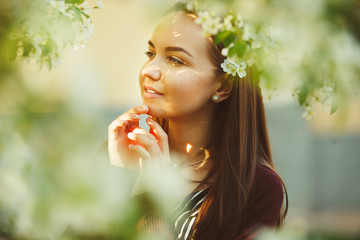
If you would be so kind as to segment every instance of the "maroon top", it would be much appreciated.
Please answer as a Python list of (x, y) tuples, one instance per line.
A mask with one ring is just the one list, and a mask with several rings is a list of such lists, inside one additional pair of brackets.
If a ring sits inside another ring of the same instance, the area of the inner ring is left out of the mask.
[[(257, 165), (255, 175), (254, 184), (250, 193), (249, 200), (249, 204), (244, 213), (244, 215), (239, 225), (241, 234), (236, 240), (252, 239), (258, 230), (263, 227), (276, 227), (280, 221), (280, 213), (283, 200), (283, 189), (282, 182), (278, 175), (272, 170), (267, 167), (261, 165)], [(139, 222), (137, 226), (139, 230), (149, 236), (155, 233), (161, 233), (162, 236), (168, 236), (163, 239), (177, 239), (169, 237), (172, 227), (167, 224), (159, 218), (151, 215), (145, 215)], [(191, 204), (195, 205), (198, 201), (197, 200)]]
[(262, 227), (275, 227), (279, 224), (280, 220), (280, 213), (283, 200), (283, 187), (282, 182), (278, 175), (272, 170), (267, 167), (258, 164), (255, 174), (255, 179), (254, 184), (250, 193), (249, 201), (249, 205), (245, 210), (243, 219), (241, 227), (241, 232), (243, 232), (239, 239), (251, 238), (255, 231)]

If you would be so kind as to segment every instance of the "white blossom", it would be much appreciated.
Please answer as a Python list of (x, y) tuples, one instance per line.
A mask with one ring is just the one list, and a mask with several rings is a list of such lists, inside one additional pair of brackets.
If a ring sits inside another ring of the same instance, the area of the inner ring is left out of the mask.
[(226, 57), (227, 55), (228, 57), (229, 48), (223, 48), (221, 52), (222, 55)]
[(232, 30), (233, 26), (232, 22), (233, 18), (233, 16), (231, 15), (229, 15), (225, 17), (223, 24), (224, 30)]
[(237, 14), (237, 27), (239, 28), (243, 28), (245, 24), (243, 17), (241, 14)]
[[(84, 47), (86, 43), (89, 39), (92, 34), (94, 34), (92, 20), (89, 18), (85, 20), (83, 24), (77, 26), (76, 44), (80, 44), (80, 46)], [(77, 48), (78, 47), (75, 47), (75, 51)]]
[(254, 28), (248, 24), (244, 24), (244, 30), (242, 38), (243, 40), (247, 41), (251, 39), (256, 39), (256, 32)]
[(198, 15), (197, 19), (195, 19), (195, 23), (199, 24), (201, 25), (206, 23), (210, 21), (211, 21), (211, 17), (209, 12), (205, 11), (201, 11), (203, 12), (199, 12)]
[(233, 47), (234, 45), (234, 43), (231, 43), (228, 47), (224, 48), (221, 50), (221, 54), (225, 57), (227, 57), (229, 53), (229, 49)]
[(225, 59), (223, 63), (220, 65), (224, 71), (225, 72), (234, 76), (236, 76), (237, 72), (237, 69), (239, 66), (237, 63), (233, 62), (228, 59)]
[(333, 92), (335, 87), (335, 83), (330, 81), (326, 82), (325, 82), (322, 89), (325, 91), (329, 92)]
[(97, 8), (101, 9), (104, 8), (104, 5), (102, 1), (101, 0), (97, 1), (96, 5), (97, 7)]
[(305, 107), (305, 110), (303, 114), (302, 113), (302, 117), (306, 119), (307, 120), (311, 120), (314, 115), (315, 117), (316, 112), (315, 111), (311, 105), (309, 105)]
[(206, 36), (211, 35), (215, 35), (220, 31), (223, 26), (223, 25), (221, 22), (221, 18), (212, 16), (211, 15), (209, 12), (205, 11), (198, 13), (198, 17), (195, 21), (195, 23), (199, 24), (202, 26), (204, 35)]
[(208, 22), (207, 24), (203, 25), (203, 30), (209, 35), (215, 35), (220, 31), (223, 26), (223, 25), (220, 18), (215, 18), (211, 20), (213, 21)]
[[(25, 58), (28, 60), (34, 59), (41, 66), (46, 65), (50, 69), (54, 66), (58, 65), (63, 52), (67, 48), (77, 48), (85, 45), (90, 37), (93, 33), (93, 25), (90, 17), (85, 17), (84, 14), (88, 14), (90, 10), (103, 7), (102, 0), (97, 0), (97, 6), (89, 6), (88, 1), (83, 1), (82, 5), (63, 0), (33, 0), (34, 7), (26, 11), (27, 16), (31, 16), (29, 20), (22, 25), (23, 31), (10, 31), (9, 36), (13, 39), (19, 39), (16, 51), (17, 57)], [(81, 12), (79, 17), (75, 18), (76, 12), (71, 9), (73, 7), (79, 8)], [(25, 41), (31, 43), (31, 48), (24, 48)]]
[(246, 63), (244, 62), (237, 63), (235, 60), (233, 60), (226, 58), (223, 63), (220, 65), (224, 71), (225, 72), (234, 76), (238, 75), (241, 79), (242, 78), (246, 76), (246, 70), (245, 72), (246, 67)]
[(84, 1), (80, 6), (79, 4), (79, 8), (82, 9), (85, 14), (90, 14), (92, 9), (89, 5), (87, 1)]
[(62, 14), (70, 18), (71, 20), (74, 16), (74, 15), (73, 11), (68, 11), (70, 5), (65, 3), (65, 1), (61, 0), (48, 0), (48, 3), (55, 9)]
[(61, 55), (60, 53), (56, 53), (52, 55), (51, 58), (51, 62), (52, 66), (56, 67), (60, 65), (61, 61)]
[(239, 66), (237, 70), (237, 73), (240, 78), (242, 78), (246, 76), (246, 70), (245, 72), (246, 67), (246, 63), (245, 62), (241, 62), (240, 64), (239, 62)]

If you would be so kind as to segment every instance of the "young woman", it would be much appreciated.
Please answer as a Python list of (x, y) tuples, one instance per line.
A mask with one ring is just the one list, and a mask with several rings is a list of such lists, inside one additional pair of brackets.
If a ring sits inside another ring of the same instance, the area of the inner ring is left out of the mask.
[[(221, 53), (221, 44), (216, 46), (212, 38), (202, 35), (202, 27), (194, 22), (197, 16), (194, 12), (184, 10), (170, 12), (156, 27), (151, 38), (148, 42), (147, 60), (140, 71), (139, 82), (144, 105), (135, 107), (118, 117), (109, 127), (108, 148), (111, 162), (119, 166), (136, 169), (140, 172), (148, 165), (177, 166), (178, 172), (185, 171), (191, 172), (186, 185), (189, 190), (180, 205), (172, 211), (174, 218), (174, 239), (248, 239), (261, 227), (279, 227), (285, 215), (281, 213), (284, 186), (280, 178), (273, 169), (261, 92), (255, 74), (248, 68), (246, 77), (240, 79), (224, 72), (220, 66), (225, 58)], [(139, 127), (140, 114), (148, 114), (147, 122), (150, 127), (149, 133)], [(192, 154), (185, 151), (188, 143), (192, 145)], [(140, 167), (139, 158), (144, 166)]]

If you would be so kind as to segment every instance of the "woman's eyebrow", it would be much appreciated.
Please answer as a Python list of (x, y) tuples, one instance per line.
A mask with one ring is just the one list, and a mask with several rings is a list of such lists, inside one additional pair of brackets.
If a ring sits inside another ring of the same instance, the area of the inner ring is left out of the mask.
[(148, 46), (149, 45), (154, 48), (155, 48), (155, 47), (151, 40), (149, 40), (148, 42)]
[[(179, 51), (183, 52), (191, 57), (193, 57), (189, 52), (184, 49), (180, 47), (167, 47), (166, 46), (165, 51)], [(151, 47), (155, 48), (155, 47), (151, 40), (149, 40), (148, 43)]]
[(166, 46), (165, 51), (179, 51), (183, 52), (191, 57), (193, 57), (189, 52), (184, 49), (180, 47), (167, 47)]

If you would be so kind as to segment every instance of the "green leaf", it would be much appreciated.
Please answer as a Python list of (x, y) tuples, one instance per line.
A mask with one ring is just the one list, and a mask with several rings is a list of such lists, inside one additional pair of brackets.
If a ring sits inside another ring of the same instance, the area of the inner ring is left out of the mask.
[(77, 7), (73, 6), (72, 5), (71, 10), (74, 11), (75, 16), (73, 16), (77, 19), (81, 19), (81, 10)]
[(338, 106), (337, 102), (333, 102), (331, 106), (331, 109), (330, 113), (331, 115), (335, 113), (337, 111), (338, 107)]
[(215, 44), (223, 43), (225, 47), (228, 47), (236, 38), (236, 34), (230, 31), (223, 31), (219, 33), (215, 36)]
[(309, 93), (309, 88), (305, 85), (303, 85), (300, 91), (298, 96), (299, 104), (302, 106), (306, 101), (307, 97)]
[(85, 16), (86, 18), (90, 18), (90, 16), (85, 13), (82, 11), (81, 10), (81, 14)]
[(236, 54), (236, 50), (234, 46), (230, 48), (229, 47), (228, 56), (228, 57), (232, 57)]
[(76, 4), (81, 4), (86, 0), (66, 0), (65, 3)]
[(234, 47), (238, 58), (241, 59), (243, 56), (246, 50), (247, 45), (246, 44), (245, 42), (241, 41), (242, 42), (238, 42)]
[(15, 60), (17, 56), (18, 42), (17, 40), (9, 40), (8, 48), (9, 54), (9, 59), (10, 61), (14, 61)]
[(28, 41), (24, 41), (23, 46), (24, 51), (23, 52), (23, 57), (25, 57), (29, 56), (30, 53), (34, 48), (32, 43)]
[(237, 42), (233, 47), (229, 48), (228, 56), (231, 57), (233, 57), (235, 54), (237, 57), (237, 58), (241, 59), (243, 56), (246, 50), (246, 43), (242, 41), (241, 42)]
[(44, 55), (47, 55), (56, 49), (57, 47), (54, 41), (52, 41), (49, 37), (46, 42), (47, 43), (42, 46), (42, 51)]

